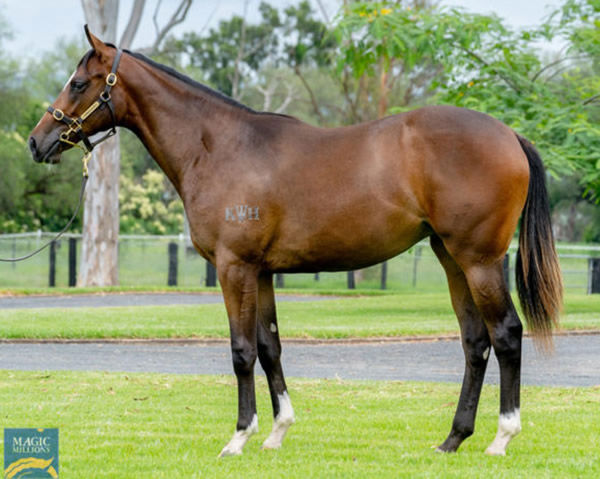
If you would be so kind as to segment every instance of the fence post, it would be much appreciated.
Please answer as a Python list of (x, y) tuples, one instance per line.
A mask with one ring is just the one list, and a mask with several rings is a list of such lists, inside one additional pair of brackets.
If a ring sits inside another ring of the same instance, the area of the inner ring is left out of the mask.
[(178, 244), (174, 242), (170, 242), (168, 245), (168, 286), (177, 286), (178, 264)]
[(380, 265), (382, 266), (381, 273), (381, 282), (380, 289), (385, 290), (387, 287), (387, 275), (388, 265), (387, 261), (385, 261)]
[(505, 282), (507, 286), (509, 292), (511, 291), (510, 270), (510, 254), (507, 252), (503, 260), (503, 270)]
[(49, 287), (56, 287), (56, 241), (51, 241), (49, 248)]
[(211, 263), (207, 261), (206, 264), (206, 273), (205, 286), (208, 287), (215, 287), (216, 285), (216, 269)]
[(315, 273), (314, 276), (314, 281), (317, 281), (318, 282), (320, 278), (319, 275), (319, 273)]
[(588, 294), (600, 294), (600, 258), (589, 258), (588, 261), (589, 268), (588, 277)]
[(348, 271), (347, 274), (347, 288), (350, 289), (354, 289), (356, 288), (355, 277), (354, 271)]
[(276, 273), (275, 276), (275, 287), (278, 288), (284, 288), (284, 274), (282, 273)]
[(70, 237), (68, 244), (69, 244), (68, 251), (68, 286), (72, 287), (76, 286), (77, 272), (76, 268), (77, 254), (77, 238)]

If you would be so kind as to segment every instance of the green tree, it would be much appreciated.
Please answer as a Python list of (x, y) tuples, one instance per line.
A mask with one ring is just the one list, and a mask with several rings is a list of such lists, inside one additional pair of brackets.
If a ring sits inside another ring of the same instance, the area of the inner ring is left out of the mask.
[[(410, 9), (399, 3), (353, 3), (344, 10), (337, 29), (342, 52), (340, 56), (340, 71), (351, 69), (356, 76), (373, 75), (380, 64), (390, 65), (394, 59), (402, 58), (407, 71), (418, 71), (422, 64), (432, 64), (439, 70), (424, 87), (436, 92), (433, 101), (458, 105), (486, 112), (498, 118), (535, 142), (542, 153), (549, 170), (556, 175), (579, 172), (587, 190), (600, 194), (600, 137), (594, 104), (598, 90), (597, 75), (588, 73), (598, 59), (599, 5), (597, 0), (568, 0), (562, 9), (537, 28), (528, 31), (512, 30), (497, 17), (466, 13), (460, 9), (434, 8)], [(537, 42), (558, 37), (568, 42), (568, 59), (546, 61), (540, 56)]]
[(181, 39), (171, 38), (167, 40), (160, 56), (170, 55), (174, 63), (184, 64), (183, 57), (188, 64), (188, 70), (196, 77), (235, 99), (239, 99), (249, 77), (255, 72), (269, 59), (275, 58), (279, 44), (279, 39), (275, 32), (281, 25), (279, 13), (274, 7), (264, 2), (259, 5), (262, 20), (257, 24), (249, 24), (244, 16), (236, 15), (227, 20), (221, 20), (216, 28), (211, 28), (206, 35), (190, 32), (185, 33)]
[(570, 242), (584, 241), (589, 242), (600, 242), (600, 209), (585, 194), (584, 188), (581, 184), (580, 175), (573, 175), (550, 179), (548, 188), (555, 236), (558, 240)]
[(121, 187), (119, 192), (121, 208), (121, 227), (123, 233), (142, 234), (175, 234), (183, 231), (183, 206), (179, 198), (164, 175), (160, 172), (153, 170), (148, 170), (139, 182), (125, 176), (121, 177)]
[[(280, 10), (264, 1), (259, 5), (261, 16), (257, 23), (248, 23), (245, 13), (220, 22), (218, 26), (206, 32), (187, 32), (180, 38), (170, 37), (155, 57), (176, 67), (185, 65), (184, 69), (191, 76), (254, 108), (280, 112), (291, 111), (305, 119), (315, 119), (321, 123), (327, 123), (328, 117), (337, 115), (335, 102), (327, 101), (332, 95), (323, 94), (322, 90), (312, 88), (311, 84), (319, 70), (323, 70), (321, 76), (330, 76), (328, 69), (331, 65), (331, 53), (335, 44), (324, 23), (318, 20), (308, 1), (303, 0), (296, 4)], [(290, 76), (290, 72), (296, 76), (296, 81)]]
[[(0, 175), (0, 232), (15, 232), (35, 230), (41, 228), (47, 230), (58, 230), (68, 221), (75, 205), (81, 172), (79, 165), (74, 166), (73, 159), (65, 158), (62, 164), (51, 168), (33, 162), (26, 143), (27, 136), (45, 110), (48, 98), (57, 93), (56, 88), (61, 88), (64, 81), (59, 86), (51, 87), (50, 72), (60, 71), (64, 63), (45, 55), (40, 59), (27, 62), (17, 60), (6, 54), (1, 42), (9, 36), (7, 24), (0, 17), (0, 53), (0, 75), (0, 161), (2, 165), (2, 175)], [(80, 226), (79, 219), (75, 223), (75, 228)], [(62, 51), (63, 44), (56, 49)]]

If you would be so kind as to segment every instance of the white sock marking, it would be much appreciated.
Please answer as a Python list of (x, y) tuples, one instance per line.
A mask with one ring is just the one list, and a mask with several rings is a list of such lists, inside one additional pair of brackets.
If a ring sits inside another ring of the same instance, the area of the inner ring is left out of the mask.
[(497, 435), (491, 445), (487, 448), (486, 453), (492, 455), (505, 455), (507, 446), (511, 439), (517, 435), (521, 430), (520, 411), (518, 408), (513, 411), (505, 414), (500, 414), (499, 419)]
[(234, 434), (232, 438), (229, 442), (223, 449), (219, 455), (219, 457), (242, 454), (243, 448), (249, 439), (252, 435), (258, 432), (258, 419), (256, 413), (252, 419), (251, 423), (246, 429), (237, 431)]
[(270, 434), (263, 444), (263, 449), (276, 449), (280, 448), (283, 440), (289, 428), (295, 421), (293, 408), (287, 391), (284, 391), (282, 395), (278, 395), (279, 405), (280, 407), (279, 412), (273, 423), (273, 428)]

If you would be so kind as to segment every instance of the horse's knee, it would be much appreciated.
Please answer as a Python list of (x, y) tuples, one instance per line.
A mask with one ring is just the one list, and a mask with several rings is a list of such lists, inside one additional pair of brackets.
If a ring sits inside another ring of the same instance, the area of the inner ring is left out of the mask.
[(266, 372), (271, 370), (280, 362), (281, 352), (281, 346), (275, 341), (258, 341), (258, 355), (261, 365)]
[(266, 365), (276, 364), (280, 360), (281, 352), (281, 346), (276, 324), (274, 322), (268, 327), (263, 324), (264, 323), (259, 324), (259, 328), (257, 338), (258, 350), (258, 354), (261, 364)]
[(257, 355), (257, 351), (255, 347), (246, 342), (234, 342), (232, 345), (232, 357), (234, 372), (238, 375), (246, 375), (252, 372), (253, 370)]
[(474, 368), (480, 368), (486, 366), (490, 351), (491, 345), (489, 337), (485, 336), (486, 337), (474, 338), (476, 339), (468, 338), (464, 338), (464, 345), (465, 359), (468, 365)]

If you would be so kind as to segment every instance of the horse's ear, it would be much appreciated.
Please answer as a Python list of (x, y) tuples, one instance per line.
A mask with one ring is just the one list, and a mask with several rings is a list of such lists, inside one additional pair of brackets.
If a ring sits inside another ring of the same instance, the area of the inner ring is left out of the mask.
[(89, 29), (87, 23), (84, 27), (84, 28), (88, 41), (93, 49), (98, 53), (99, 53), (103, 50), (104, 44), (101, 40), (92, 34)]

